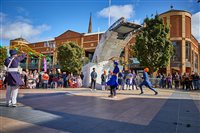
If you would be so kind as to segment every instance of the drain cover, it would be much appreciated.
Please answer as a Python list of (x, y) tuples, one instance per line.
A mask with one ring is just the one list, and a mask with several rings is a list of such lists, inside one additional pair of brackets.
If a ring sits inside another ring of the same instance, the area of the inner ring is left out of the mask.
[(191, 124), (187, 124), (186, 127), (191, 127)]

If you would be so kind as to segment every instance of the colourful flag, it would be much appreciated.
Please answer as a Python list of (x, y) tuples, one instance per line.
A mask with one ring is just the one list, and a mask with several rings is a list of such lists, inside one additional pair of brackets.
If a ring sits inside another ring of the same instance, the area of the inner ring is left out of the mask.
[(45, 57), (43, 61), (44, 63), (44, 71), (47, 72), (47, 62)]

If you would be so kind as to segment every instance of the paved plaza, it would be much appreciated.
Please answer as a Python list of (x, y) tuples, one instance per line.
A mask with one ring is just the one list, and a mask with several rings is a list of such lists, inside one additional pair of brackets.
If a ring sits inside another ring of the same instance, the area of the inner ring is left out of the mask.
[(194, 91), (192, 92), (177, 90), (157, 89), (159, 94), (155, 96), (152, 92), (145, 88), (143, 95), (139, 95), (140, 91), (134, 90), (130, 90), (118, 91), (117, 98), (108, 98), (109, 91), (102, 91), (98, 90), (93, 92), (86, 88), (68, 88), (66, 89), (47, 90), (45, 89), (21, 89), (19, 95), (18, 103), (20, 104), (15, 108), (5, 106), (5, 90), (0, 90), (0, 94), (1, 98), (0, 103), (0, 132), (3, 133), (200, 133), (200, 91)]

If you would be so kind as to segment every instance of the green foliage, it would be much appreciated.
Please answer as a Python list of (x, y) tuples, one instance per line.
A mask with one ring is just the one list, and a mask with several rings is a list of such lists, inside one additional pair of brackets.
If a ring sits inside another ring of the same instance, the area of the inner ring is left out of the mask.
[(7, 51), (6, 47), (0, 47), (0, 66), (3, 66), (4, 65), (4, 61), (7, 57)]
[(150, 72), (154, 72), (160, 68), (165, 67), (166, 67), (169, 62), (170, 59), (173, 54), (173, 46), (170, 40), (169, 39), (169, 28), (163, 24), (163, 20), (157, 15), (156, 14), (155, 18), (150, 18), (152, 19), (147, 18), (143, 21), (146, 25), (142, 31), (136, 36), (136, 43), (133, 47), (133, 48), (135, 52), (136, 56), (140, 62), (141, 66), (147, 67), (150, 68)]
[(84, 65), (88, 64), (90, 60), (89, 59), (88, 57), (82, 57), (82, 61), (81, 59), (83, 65)]
[(85, 58), (85, 53), (84, 49), (83, 49), (76, 44), (72, 42), (67, 42), (69, 43), (64, 43), (57, 48), (58, 53), (56, 54), (58, 55), (57, 58), (59, 62), (60, 66), (61, 64), (61, 69), (64, 71), (75, 73), (76, 73), (80, 72), (83, 64), (86, 59)]

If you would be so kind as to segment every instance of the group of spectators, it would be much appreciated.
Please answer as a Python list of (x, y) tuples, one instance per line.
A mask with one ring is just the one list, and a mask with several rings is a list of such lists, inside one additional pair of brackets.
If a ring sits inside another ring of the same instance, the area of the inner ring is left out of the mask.
[[(137, 89), (138, 91), (138, 86), (139, 84), (142, 80), (141, 76), (137, 75), (133, 70), (133, 73), (130, 69), (128, 72), (120, 71), (117, 76), (118, 77), (117, 82), (118, 80), (118, 89), (121, 90), (128, 90)], [(106, 84), (107, 81), (111, 78), (112, 72), (113, 71), (109, 71), (107, 75), (107, 73), (105, 70), (104, 72), (101, 76), (101, 80), (102, 90), (110, 89), (109, 88)]]
[[(176, 89), (191, 90), (199, 90), (200, 88), (200, 75), (197, 73), (191, 72), (193, 73), (186, 73), (182, 75), (177, 73), (169, 74), (166, 76), (165, 74), (157, 73), (159, 74), (155, 77), (154, 77), (150, 75), (150, 81), (153, 83), (154, 87), (167, 88), (172, 89), (172, 88)], [(142, 82), (143, 78), (141, 74), (136, 74), (135, 71), (128, 70), (130, 71), (126, 72), (122, 71), (118, 73), (118, 89), (121, 90), (128, 90), (137, 89), (137, 91), (139, 87), (138, 87), (141, 82)], [(112, 74), (111, 70), (110, 72), (109, 70), (108, 75), (106, 71), (105, 70), (101, 76), (101, 80), (102, 90), (108, 89), (107, 85), (106, 87), (106, 82), (108, 81)]]
[[(159, 73), (157, 76), (160, 80), (159, 84), (160, 88), (167, 88), (171, 89), (173, 88), (177, 89), (190, 90), (199, 90), (200, 88), (200, 74), (192, 72), (193, 73), (185, 73), (182, 75), (177, 73), (173, 74), (169, 74), (167, 75)], [(173, 86), (174, 84), (174, 88)]]
[(27, 71), (23, 71), (21, 75), (21, 78), (24, 82), (25, 83), (23, 87), (26, 88), (65, 88), (69, 87), (76, 88), (82, 87), (83, 74), (82, 73), (79, 75), (73, 75), (72, 73), (68, 74), (65, 72), (51, 72), (53, 71), (45, 72), (40, 72), (39, 74), (37, 70), (33, 71), (31, 71), (25, 70)]

